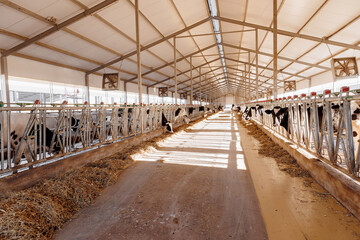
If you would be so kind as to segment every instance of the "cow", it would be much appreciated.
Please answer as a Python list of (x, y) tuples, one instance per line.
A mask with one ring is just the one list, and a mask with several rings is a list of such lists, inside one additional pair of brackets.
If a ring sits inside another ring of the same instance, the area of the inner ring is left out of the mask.
[(173, 133), (173, 127), (171, 122), (167, 120), (167, 119), (164, 114), (163, 112), (162, 114), (162, 119), (161, 121), (162, 127), (166, 127), (164, 128), (169, 132)]
[(267, 114), (271, 114), (272, 116), (273, 122), (273, 126), (277, 126), (278, 122), (280, 123), (280, 126), (284, 127), (289, 133), (290, 134), (291, 132), (289, 128), (288, 127), (288, 120), (289, 116), (288, 109), (287, 107), (283, 108), (279, 106), (275, 106), (272, 110), (265, 110), (266, 115)]
[(204, 106), (200, 106), (199, 108), (199, 112), (201, 112), (205, 111), (205, 107)]
[(259, 112), (259, 114), (262, 118), (263, 114), (263, 111), (262, 113), (263, 106), (257, 105), (257, 106), (253, 107), (255, 106), (248, 108), (250, 107), (246, 107), (242, 115), (245, 119), (246, 120), (248, 120), (254, 116), (256, 116)]
[(193, 107), (189, 107), (189, 115), (192, 115), (194, 110), (196, 109)]
[(175, 117), (174, 121), (175, 123), (178, 119), (183, 118), (184, 118), (184, 122), (187, 124), (189, 124), (190, 120), (190, 119), (185, 109), (180, 107), (175, 111)]
[[(265, 110), (266, 115), (267, 114), (271, 114), (273, 119), (273, 126), (277, 127), (278, 122), (280, 126), (284, 127), (289, 134), (291, 134), (291, 130), (288, 123), (289, 117), (289, 111), (288, 107), (284, 107), (276, 106), (271, 110)], [(319, 129), (322, 129), (323, 109), (323, 105), (317, 107), (317, 111), (319, 123)], [(309, 124), (310, 122), (310, 114), (311, 112), (309, 107), (306, 108)], [(301, 110), (302, 106), (299, 106), (299, 110)], [(299, 120), (302, 121), (302, 119)]]
[[(18, 165), (23, 153), (28, 163), (32, 162), (32, 156), (34, 149), (32, 151), (27, 147), (26, 140), (23, 139), (25, 131), (31, 115), (27, 113), (11, 113), (10, 140), (10, 145), (11, 149), (15, 152), (19, 151), (19, 153), (14, 160), (15, 165)], [(32, 135), (37, 135), (37, 140), (36, 142), (38, 147), (43, 147), (40, 144), (40, 139), (43, 145), (44, 143), (48, 152), (50, 148), (52, 141), (55, 132), (47, 127), (44, 129), (43, 123), (39, 123), (34, 125), (28, 132), (30, 137)], [(4, 135), (6, 136), (8, 129), (7, 119), (6, 118), (2, 125), (0, 125), (0, 130), (4, 130)], [(54, 152), (59, 152), (61, 149), (59, 143), (55, 137), (53, 149)], [(34, 146), (35, 140), (31, 138), (27, 139), (30, 146)], [(4, 137), (3, 143), (6, 148), (8, 141), (7, 137)], [(40, 129), (45, 131), (40, 136)], [(21, 148), (18, 147), (21, 145)], [(62, 138), (59, 139), (62, 140)]]

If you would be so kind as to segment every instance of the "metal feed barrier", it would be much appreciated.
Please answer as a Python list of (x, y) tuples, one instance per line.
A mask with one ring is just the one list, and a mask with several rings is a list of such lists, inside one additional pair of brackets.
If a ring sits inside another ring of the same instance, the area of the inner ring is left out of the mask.
[[(84, 105), (70, 106), (65, 101), (62, 105), (41, 106), (37, 100), (33, 105), (29, 106), (22, 105), (6, 107), (0, 105), (0, 146), (1, 151), (0, 158), (0, 175), (5, 175), (17, 172), (21, 168), (31, 168), (36, 164), (41, 164), (47, 161), (58, 159), (67, 155), (79, 152), (83, 150), (114, 142), (157, 129), (162, 128), (162, 114), (164, 114), (168, 121), (174, 124), (183, 120), (183, 118), (178, 118), (175, 123), (175, 112), (179, 107), (175, 105), (120, 106), (115, 104), (111, 105), (105, 105), (103, 104), (90, 106), (85, 103)], [(186, 110), (190, 119), (198, 118), (204, 112), (200, 112), (198, 106), (180, 106)], [(195, 108), (190, 116), (189, 112), (189, 107)]]
[[(360, 159), (359, 149), (360, 149), (359, 135), (360, 126), (356, 126), (356, 122), (352, 118), (352, 113), (355, 103), (360, 105), (360, 96), (358, 91), (349, 91), (349, 87), (343, 87), (339, 93), (333, 93), (329, 90), (325, 90), (323, 94), (318, 95), (314, 92), (307, 96), (305, 94), (286, 98), (254, 103), (247, 103), (244, 107), (255, 107), (260, 105), (264, 107), (262, 110), (263, 114), (262, 116), (258, 113), (252, 116), (254, 120), (266, 126), (296, 144), (297, 146), (307, 150), (315, 155), (320, 156), (328, 160), (327, 162), (333, 165), (339, 166), (354, 177), (360, 177), (359, 167)], [(288, 109), (288, 127), (287, 131), (277, 120), (274, 126), (272, 114), (266, 114), (264, 110), (272, 110), (276, 106)], [(331, 106), (338, 105), (336, 112)]]

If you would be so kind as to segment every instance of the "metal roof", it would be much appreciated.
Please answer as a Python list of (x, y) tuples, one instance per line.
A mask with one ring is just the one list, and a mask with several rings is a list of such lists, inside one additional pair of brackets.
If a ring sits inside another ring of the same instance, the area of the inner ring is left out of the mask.
[[(143, 80), (145, 86), (174, 86), (174, 58), (173, 41), (176, 36), (178, 92), (190, 91), (190, 57), (191, 55), (195, 91), (199, 88), (199, 75), (201, 66), (203, 89), (208, 89), (209, 93), (216, 95), (243, 89), (245, 82), (251, 83), (251, 91), (255, 89), (256, 77), (256, 54), (258, 53), (259, 79), (259, 90), (264, 91), (273, 86), (273, 1), (265, 0), (140, 0), (140, 43), (142, 47), (141, 57)], [(120, 71), (121, 79), (127, 82), (137, 82), (135, 14), (134, 0), (38, 0), (34, 1), (22, 0), (0, 0), (0, 48), (3, 53), (14, 55), (95, 74)], [(360, 57), (360, 0), (278, 0), (277, 22), (278, 60), (278, 86), (283, 87), (283, 81), (290, 80), (301, 81), (330, 70), (330, 59), (334, 57), (353, 56)], [(40, 35), (40, 37), (25, 47), (8, 51)], [(209, 3), (215, 5), (216, 14), (210, 14)], [(213, 25), (216, 20), (219, 25), (219, 33), (213, 34), (216, 29)], [(258, 31), (259, 47), (256, 51), (255, 36)], [(75, 17), (93, 9), (87, 16)], [(49, 34), (42, 37), (41, 34), (50, 30), (55, 29)], [(63, 24), (74, 18), (69, 24)]]

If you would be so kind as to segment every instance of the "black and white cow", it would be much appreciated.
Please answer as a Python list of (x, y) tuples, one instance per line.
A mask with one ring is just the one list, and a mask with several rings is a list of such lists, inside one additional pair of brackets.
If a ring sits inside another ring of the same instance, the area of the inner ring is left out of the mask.
[(288, 109), (287, 107), (283, 108), (279, 106), (275, 106), (272, 110), (265, 110), (266, 115), (267, 114), (271, 114), (273, 119), (273, 126), (277, 126), (278, 122), (279, 124), (279, 125), (283, 127), (290, 133), (291, 133), (289, 128), (288, 125), (289, 114)]
[(250, 107), (246, 107), (244, 111), (242, 116), (246, 119), (244, 120), (248, 120), (254, 116), (257, 116), (259, 114), (261, 118), (263, 115), (263, 106), (261, 105), (257, 105), (254, 107), (255, 106), (248, 108)]
[[(23, 154), (28, 162), (32, 162), (32, 153), (28, 147), (24, 139), (23, 139), (26, 128), (30, 118), (30, 114), (24, 113), (11, 113), (10, 136), (10, 145), (11, 149), (15, 152), (19, 150), (19, 153), (14, 160), (15, 165), (19, 164), (21, 158)], [(30, 128), (28, 136), (37, 134), (37, 146), (40, 147), (40, 139), (43, 145), (44, 143), (48, 152), (50, 149), (54, 133), (54, 131), (46, 127), (45, 132), (40, 135), (40, 129), (44, 131), (44, 125), (41, 123), (33, 126), (31, 130)], [(4, 124), (0, 125), (1, 130), (3, 127), (4, 135), (8, 134), (7, 133), (8, 126), (7, 119), (5, 119)], [(53, 149), (55, 153), (61, 150), (57, 139), (55, 139)], [(26, 141), (28, 141), (30, 146), (34, 146), (35, 140), (30, 138)], [(9, 140), (8, 139), (4, 137), (3, 143), (6, 148)], [(51, 126), (51, 122), (49, 122), (50, 127)], [(32, 149), (33, 152), (36, 149)], [(45, 134), (45, 139), (43, 138)], [(19, 149), (20, 144), (21, 148)]]
[(187, 113), (185, 108), (179, 107), (175, 112), (175, 117), (174, 122), (175, 122), (179, 119), (183, 118), (185, 123), (188, 124), (189, 124), (190, 120), (190, 119)]
[(195, 109), (194, 107), (189, 107), (189, 115), (192, 115)]
[[(286, 131), (290, 134), (291, 134), (291, 130), (289, 127), (289, 111), (288, 107), (284, 107), (276, 106), (271, 110), (265, 110), (266, 115), (267, 114), (271, 114), (273, 119), (273, 126), (277, 126), (278, 122), (281, 127), (284, 127)], [(319, 129), (322, 129), (323, 109), (323, 108), (322, 104), (321, 106), (317, 106), (317, 111), (319, 123)], [(306, 110), (309, 123), (310, 123), (310, 119), (311, 113), (310, 107), (307, 107)], [(303, 106), (299, 106), (300, 111)], [(302, 119), (299, 120), (302, 121)]]
[(167, 119), (164, 114), (163, 112), (162, 114), (162, 119), (161, 121), (162, 127), (166, 127), (164, 128), (169, 132), (173, 133), (173, 127), (171, 122), (167, 120)]

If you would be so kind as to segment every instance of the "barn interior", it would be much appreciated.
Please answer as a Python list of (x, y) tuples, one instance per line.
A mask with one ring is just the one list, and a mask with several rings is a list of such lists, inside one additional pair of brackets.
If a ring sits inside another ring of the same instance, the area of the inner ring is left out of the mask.
[(307, 239), (360, 239), (360, 79), (358, 66), (360, 55), (360, 0), (86, 0), (0, 0), (0, 212), (0, 239)]

